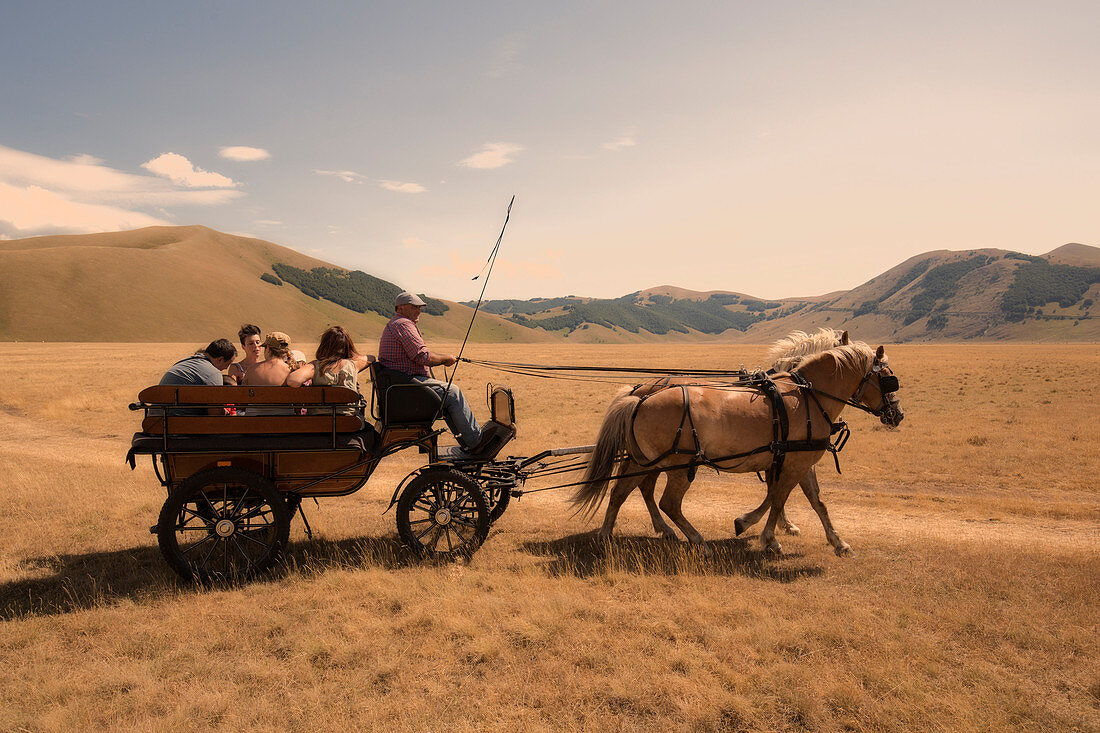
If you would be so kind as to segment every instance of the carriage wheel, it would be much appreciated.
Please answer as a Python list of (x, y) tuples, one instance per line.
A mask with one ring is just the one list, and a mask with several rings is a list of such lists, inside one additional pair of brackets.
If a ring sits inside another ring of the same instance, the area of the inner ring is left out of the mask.
[(237, 468), (225, 467), (204, 470), (185, 479), (171, 494), (161, 510), (157, 531), (160, 549), (169, 565), (185, 580), (207, 581), (244, 579), (271, 567), (288, 541), (291, 518), (282, 496), (268, 480), (253, 472)]
[(484, 494), (476, 481), (458, 470), (441, 468), (426, 470), (410, 482), (402, 492), (397, 505), (397, 524), (401, 540), (418, 555), (440, 558), (468, 557), (481, 545), (488, 533), (490, 525), (490, 512)]

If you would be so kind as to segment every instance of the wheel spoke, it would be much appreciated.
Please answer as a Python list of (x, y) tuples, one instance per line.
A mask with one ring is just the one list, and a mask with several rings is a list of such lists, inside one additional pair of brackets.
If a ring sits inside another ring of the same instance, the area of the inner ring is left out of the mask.
[(248, 532), (244, 531), (240, 531), (235, 534), (240, 536), (240, 537), (262, 547), (266, 549), (270, 547), (269, 543), (263, 542), (251, 536)]
[(428, 518), (420, 519), (416, 520), (412, 520), (408, 523), (411, 525), (415, 525), (433, 521), (430, 517)]
[(465, 537), (461, 532), (458, 527), (459, 526), (454, 526), (453, 529), (455, 533), (461, 541), (463, 546), (469, 543), (470, 540)]
[(418, 541), (426, 534), (430, 531), (437, 526), (433, 520), (432, 524), (419, 534), (414, 537)]
[(250, 569), (255, 570), (255, 564), (251, 558), (244, 550), (237, 541), (235, 537), (231, 537), (233, 543), (237, 550), (244, 558), (247, 564)]
[(422, 496), (413, 503), (413, 508), (419, 508), (426, 512), (430, 513), (434, 512), (435, 508), (433, 505)]
[(454, 548), (453, 547), (450, 536), (450, 528), (445, 526), (444, 531), (446, 537), (448, 549), (448, 553), (453, 553)]
[(471, 528), (476, 529), (477, 526), (475, 522), (461, 515), (453, 515), (451, 520), (455, 523)]
[(189, 546), (185, 549), (181, 550), (181, 554), (186, 554), (199, 547), (206, 542), (208, 542), (216, 536), (213, 534), (208, 534), (207, 536), (197, 541)]
[(216, 539), (216, 535), (211, 535), (215, 540), (212, 544), (210, 549), (203, 558), (199, 566), (200, 568), (205, 568), (210, 559), (218, 545)]
[(439, 541), (440, 535), (444, 529), (442, 527), (438, 527), (439, 532), (438, 530), (435, 534), (431, 544), (431, 549), (433, 552), (435, 551)]

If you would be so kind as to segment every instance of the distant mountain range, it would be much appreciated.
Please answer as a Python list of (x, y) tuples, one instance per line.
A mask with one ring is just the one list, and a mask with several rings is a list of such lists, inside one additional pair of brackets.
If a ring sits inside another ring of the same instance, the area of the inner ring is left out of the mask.
[[(860, 339), (879, 341), (988, 339), (1100, 341), (1100, 323), (1094, 303), (1100, 300), (1100, 247), (1069, 243), (1040, 257), (994, 249), (928, 252), (911, 258), (852, 290), (807, 298), (768, 300), (733, 291), (696, 292), (670, 286), (651, 288), (613, 299), (561, 298), (483, 302), (471, 339), (483, 342), (568, 341), (582, 343), (669, 341), (767, 342), (792, 331), (825, 326), (850, 329)], [(266, 241), (225, 234), (200, 226), (150, 228), (116, 233), (40, 237), (0, 242), (0, 340), (71, 341), (207, 341), (220, 336), (232, 337), (241, 323), (255, 322), (265, 330), (284, 330), (295, 340), (311, 344), (328, 324), (344, 324), (366, 345), (375, 340), (392, 310), (392, 298), (402, 287), (362, 272), (350, 271)], [(429, 298), (420, 325), (429, 339), (459, 340), (465, 332), (474, 303), (456, 303)]]
[(676, 338), (693, 335), (751, 342), (768, 341), (795, 330), (807, 330), (825, 326), (848, 329), (866, 340), (899, 341), (950, 339), (1100, 340), (1100, 309), (1093, 306), (1100, 301), (1100, 247), (1069, 243), (1039, 257), (1003, 250), (934, 251), (915, 256), (852, 290), (809, 298), (765, 300), (741, 293), (723, 291), (695, 292), (667, 286), (640, 291), (615, 299), (567, 298), (489, 301), (481, 308), (530, 328), (538, 328), (586, 341), (616, 340), (625, 335), (645, 338), (651, 335)]

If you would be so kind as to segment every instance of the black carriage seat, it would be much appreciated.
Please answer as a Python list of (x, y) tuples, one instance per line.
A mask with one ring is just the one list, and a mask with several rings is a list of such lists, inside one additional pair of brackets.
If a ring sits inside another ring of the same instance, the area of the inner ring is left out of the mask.
[(404, 373), (382, 367), (377, 361), (370, 364), (370, 373), (374, 388), (375, 402), (378, 411), (374, 416), (388, 427), (421, 427), (429, 429), (440, 412), (441, 400), (434, 390), (427, 386), (417, 383)]

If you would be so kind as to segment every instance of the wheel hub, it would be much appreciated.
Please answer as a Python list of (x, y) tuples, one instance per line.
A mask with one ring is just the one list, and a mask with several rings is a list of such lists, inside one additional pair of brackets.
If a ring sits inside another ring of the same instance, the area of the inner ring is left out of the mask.
[(230, 536), (234, 533), (236, 528), (233, 521), (226, 519), (222, 519), (215, 524), (215, 533), (222, 538), (226, 538)]
[(449, 508), (439, 508), (434, 515), (434, 519), (436, 524), (444, 526), (450, 524), (452, 520), (452, 515)]

